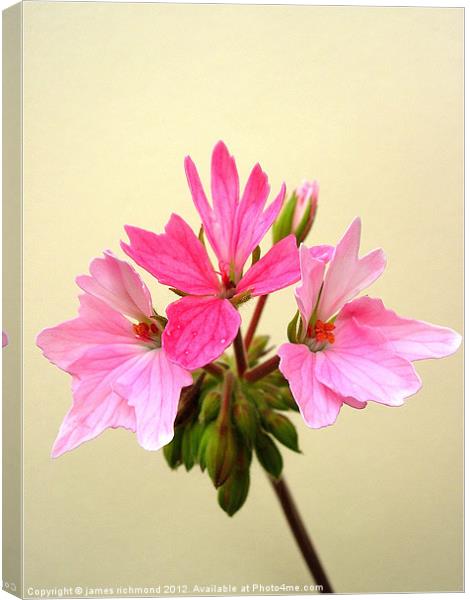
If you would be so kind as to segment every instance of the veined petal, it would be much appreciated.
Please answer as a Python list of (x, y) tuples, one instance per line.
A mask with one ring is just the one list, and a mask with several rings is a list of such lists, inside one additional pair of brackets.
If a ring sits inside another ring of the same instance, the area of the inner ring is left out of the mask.
[[(262, 170), (259, 164), (256, 164), (251, 173), (245, 187), (241, 202), (237, 207), (232, 239), (231, 250), (234, 265), (236, 273), (241, 273), (244, 265), (250, 255), (261, 239), (257, 239), (257, 230), (260, 224), (265, 203), (269, 194), (270, 189), (267, 176)], [(265, 230), (261, 236), (264, 237)]]
[(325, 385), (343, 396), (349, 396), (363, 402), (371, 400), (392, 406), (402, 405), (405, 398), (417, 392), (421, 386), (420, 379), (411, 363), (391, 351), (383, 335), (369, 327), (363, 327), (353, 318), (343, 318), (339, 316), (335, 323), (335, 342), (326, 349), (317, 353), (316, 372), (318, 379)]
[(47, 358), (61, 369), (68, 370), (72, 364), (80, 358), (91, 348), (97, 345), (109, 345), (118, 344), (123, 345), (135, 344), (136, 340), (133, 332), (131, 323), (117, 311), (111, 308), (104, 302), (95, 297), (88, 295), (80, 295), (80, 302), (79, 317), (65, 322), (51, 328), (44, 329), (38, 336), (36, 342)]
[(132, 266), (128, 263), (119, 259), (109, 251), (104, 253), (104, 258), (95, 258), (90, 265), (91, 276), (85, 275), (77, 277), (76, 282), (84, 291), (106, 302), (109, 306), (122, 313), (139, 320), (152, 314), (152, 305), (150, 293), (144, 282)]
[(319, 428), (334, 424), (343, 403), (342, 397), (324, 385), (316, 377), (316, 367), (317, 353), (311, 352), (308, 347), (302, 344), (285, 343), (278, 350), (280, 361), (279, 369), (289, 382), (289, 386), (298, 405), (303, 418), (308, 427)]
[(294, 234), (290, 235), (276, 243), (263, 257), (248, 270), (237, 286), (237, 293), (249, 290), (255, 296), (267, 294), (288, 286), (299, 280), (300, 276), (299, 255)]
[(141, 266), (157, 278), (160, 283), (174, 287), (188, 293), (201, 295), (217, 293), (219, 289), (219, 283), (204, 247), (186, 222), (179, 215), (172, 214), (163, 234), (158, 235), (136, 227), (126, 226), (125, 228), (130, 240), (130, 244), (121, 243), (123, 250)]
[(84, 380), (75, 379), (73, 383), (73, 404), (63, 421), (52, 450), (52, 457), (55, 458), (68, 451), (72, 450), (83, 443), (96, 437), (108, 428), (122, 427), (132, 431), (136, 430), (135, 410), (128, 405), (126, 401), (112, 390), (109, 380), (100, 373)]
[(452, 329), (435, 325), (422, 321), (405, 318), (398, 315), (393, 311), (385, 308), (382, 300), (365, 296), (346, 304), (341, 312), (341, 316), (348, 317), (354, 317), (361, 326), (368, 326), (380, 331), (388, 341), (390, 349), (403, 358), (410, 361), (424, 359), (445, 357), (455, 352), (461, 344), (461, 336)]
[(135, 410), (137, 439), (142, 447), (147, 450), (157, 450), (170, 442), (174, 434), (174, 422), (176, 417), (180, 395), (182, 388), (192, 384), (192, 378), (189, 372), (169, 361), (163, 349), (156, 349), (151, 351), (143, 353), (138, 361), (133, 363), (115, 382), (115, 389)]
[(187, 296), (169, 305), (167, 309), (168, 323), (162, 335), (163, 346), (170, 360), (189, 370), (197, 369), (219, 358), (234, 339), (240, 326), (241, 320), (239, 313), (228, 300), (214, 297), (195, 297)]
[(386, 262), (385, 255), (381, 249), (374, 250), (359, 260), (358, 255), (360, 241), (361, 225), (360, 219), (356, 218), (349, 227), (345, 234), (336, 247), (334, 254), (327, 271), (318, 308), (318, 317), (323, 320), (327, 320), (340, 310), (345, 303), (353, 298), (364, 289), (373, 283), (383, 272)]
[(316, 258), (315, 255), (323, 257), (325, 253), (317, 251), (313, 252), (302, 243), (300, 252), (301, 285), (295, 289), (295, 296), (303, 322), (306, 329), (318, 300), (318, 298), (323, 281), (325, 266), (325, 261), (320, 258)]

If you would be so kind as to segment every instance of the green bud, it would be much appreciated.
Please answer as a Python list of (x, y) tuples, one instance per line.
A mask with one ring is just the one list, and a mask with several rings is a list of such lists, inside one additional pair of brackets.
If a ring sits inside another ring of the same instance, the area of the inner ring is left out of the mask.
[(267, 344), (269, 343), (269, 336), (265, 335), (255, 336), (249, 348), (248, 353), (248, 362), (250, 367), (255, 366), (258, 360), (268, 352)]
[(292, 225), (297, 202), (295, 194), (292, 194), (289, 200), (284, 205), (280, 213), (273, 226), (272, 232), (273, 244), (274, 244), (292, 233)]
[(245, 440), (250, 444), (254, 441), (259, 422), (257, 410), (253, 402), (244, 394), (242, 390), (237, 390), (232, 407), (232, 411), (233, 421)]
[(237, 458), (237, 441), (232, 426), (228, 423), (217, 423), (213, 431), (208, 438), (205, 450), (205, 462), (209, 475), (217, 489), (227, 480), (231, 473)]
[(202, 431), (201, 423), (195, 422), (187, 425), (184, 428), (182, 439), (181, 454), (183, 463), (187, 471), (191, 470), (197, 460), (198, 455), (199, 443)]
[(221, 507), (229, 516), (233, 516), (243, 505), (246, 500), (248, 494), (250, 482), (250, 476), (249, 469), (241, 470), (236, 469), (218, 490), (218, 502)]
[(281, 443), (290, 449), (296, 452), (300, 452), (298, 445), (298, 437), (296, 429), (292, 422), (285, 416), (270, 410), (265, 410), (261, 412), (261, 417), (264, 428), (269, 432)]
[(262, 381), (258, 386), (259, 393), (261, 396), (263, 404), (264, 403), (269, 407), (273, 409), (282, 410), (289, 410), (289, 406), (283, 395), (283, 389), (271, 383)]
[(215, 390), (211, 390), (204, 396), (202, 402), (199, 415), (199, 420), (203, 423), (207, 423), (213, 420), (218, 416), (220, 408), (221, 400), (221, 396), (219, 391)]
[(203, 430), (200, 439), (198, 451), (198, 461), (202, 471), (204, 471), (206, 467), (206, 451), (209, 440), (212, 436), (216, 427), (216, 423), (212, 420)]
[(294, 398), (292, 394), (289, 386), (284, 387), (280, 388), (280, 394), (281, 394), (284, 401), (288, 407), (289, 409), (294, 411), (299, 412), (299, 407)]
[(163, 447), (163, 453), (166, 460), (171, 469), (175, 469), (181, 464), (182, 460), (181, 452), (183, 432), (184, 428), (176, 428), (172, 441)]
[(272, 439), (267, 435), (259, 431), (256, 440), (255, 448), (258, 460), (265, 470), (276, 479), (280, 477), (283, 465), (283, 459), (278, 449)]

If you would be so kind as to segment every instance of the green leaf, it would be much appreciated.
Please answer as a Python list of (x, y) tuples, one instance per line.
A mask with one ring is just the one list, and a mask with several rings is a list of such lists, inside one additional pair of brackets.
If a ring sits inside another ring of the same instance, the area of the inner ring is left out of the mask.
[(255, 448), (258, 460), (265, 470), (276, 479), (280, 478), (283, 466), (283, 459), (278, 449), (272, 439), (267, 435), (259, 431), (256, 440)]

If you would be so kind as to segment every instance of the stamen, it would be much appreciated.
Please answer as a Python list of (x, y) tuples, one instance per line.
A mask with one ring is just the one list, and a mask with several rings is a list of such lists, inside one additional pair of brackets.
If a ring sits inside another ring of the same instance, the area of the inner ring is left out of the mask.
[(147, 341), (152, 340), (159, 334), (159, 329), (155, 323), (140, 322), (137, 324), (133, 324), (133, 330), (136, 335), (143, 340)]
[[(311, 327), (309, 325), (309, 336), (315, 338), (319, 342), (327, 342), (332, 345), (335, 341), (335, 335), (332, 333), (336, 326), (332, 323), (326, 323), (320, 320), (316, 320), (314, 328), (314, 332), (311, 331)], [(311, 335), (312, 332), (315, 335)]]

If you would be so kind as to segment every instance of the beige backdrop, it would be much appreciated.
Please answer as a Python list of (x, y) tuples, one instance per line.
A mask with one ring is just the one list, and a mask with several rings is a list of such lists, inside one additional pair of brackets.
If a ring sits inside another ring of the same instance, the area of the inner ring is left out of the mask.
[[(311, 582), (262, 471), (256, 466), (248, 504), (231, 520), (219, 508), (207, 475), (169, 471), (161, 454), (141, 450), (131, 432), (112, 431), (53, 462), (48, 454), (70, 400), (69, 377), (47, 363), (34, 344), (39, 330), (74, 316), (77, 304), (74, 276), (86, 271), (89, 260), (108, 247), (118, 252), (125, 222), (161, 231), (173, 209), (198, 227), (183, 171), (183, 157), (190, 152), (207, 183), (211, 146), (222, 137), (236, 156), (243, 180), (258, 159), (277, 190), (284, 178), (290, 189), (306, 176), (321, 182), (321, 205), (311, 242), (335, 242), (355, 215), (363, 216), (363, 251), (382, 245), (389, 257), (387, 272), (371, 291), (400, 313), (462, 329), (462, 126), (463, 10), (459, 9), (175, 5), (27, 2), (24, 7), (25, 361), (25, 587), (79, 585), (83, 587), (172, 584), (303, 584)], [(372, 404), (363, 412), (345, 407), (336, 426), (319, 431), (309, 430), (297, 419), (303, 456), (284, 451), (286, 474), (338, 592), (462, 590), (462, 352), (450, 358), (418, 364), (425, 388), (398, 410)], [(280, 343), (294, 307), (291, 289), (273, 298), (261, 325)], [(172, 295), (147, 277), (159, 309)]]

